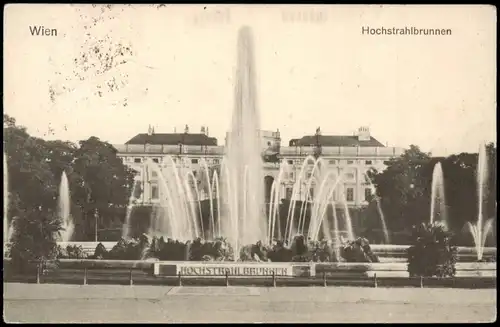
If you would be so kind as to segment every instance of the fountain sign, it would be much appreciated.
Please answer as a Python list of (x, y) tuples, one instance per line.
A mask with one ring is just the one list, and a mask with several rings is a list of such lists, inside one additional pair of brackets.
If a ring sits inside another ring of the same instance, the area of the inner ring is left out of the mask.
[(291, 277), (297, 275), (294, 272), (294, 266), (291, 264), (278, 264), (266, 263), (262, 264), (224, 263), (169, 263), (159, 262), (154, 264), (154, 274), (162, 276), (177, 276), (179, 275), (187, 277), (223, 277), (227, 275), (230, 276), (248, 277), (281, 276), (286, 276)]

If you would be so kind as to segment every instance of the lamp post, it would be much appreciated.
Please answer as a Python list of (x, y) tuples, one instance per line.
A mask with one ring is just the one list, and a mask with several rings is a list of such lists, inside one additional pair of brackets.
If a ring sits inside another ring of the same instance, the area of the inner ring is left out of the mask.
[(95, 242), (98, 242), (98, 211), (96, 207), (94, 211), (95, 223)]

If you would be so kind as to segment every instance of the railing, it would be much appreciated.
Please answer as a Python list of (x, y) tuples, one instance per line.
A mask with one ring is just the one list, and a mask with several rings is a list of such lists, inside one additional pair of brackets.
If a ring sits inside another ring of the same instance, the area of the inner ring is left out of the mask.
[(283, 276), (273, 273), (256, 276), (242, 275), (235, 275), (227, 273), (201, 277), (197, 276), (179, 274), (167, 276), (156, 276), (146, 269), (133, 268), (125, 269), (110, 268), (104, 269), (92, 268), (70, 269), (46, 269), (43, 264), (36, 264), (36, 274), (11, 275), (4, 273), (4, 282), (20, 282), (41, 284), (46, 283), (63, 283), (87, 285), (92, 284), (148, 285), (182, 286), (195, 285), (214, 285), (221, 286), (246, 285), (250, 284), (271, 287), (300, 285), (310, 285), (327, 287), (340, 286), (389, 287), (421, 287), (488, 288), (496, 288), (496, 277), (431, 277), (378, 277), (376, 273), (372, 276), (362, 276), (354, 274), (350, 276), (331, 276), (325, 272), (315, 276)]
[[(187, 155), (210, 155), (223, 156), (225, 152), (225, 146), (209, 146), (165, 145), (149, 145), (121, 144), (119, 145), (112, 145), (117, 149), (119, 153), (143, 154), (176, 155), (182, 154)], [(321, 156), (332, 157), (378, 157), (387, 158), (400, 156), (404, 152), (404, 148), (390, 147), (337, 147), (321, 146)], [(309, 146), (301, 147), (280, 147), (279, 156), (283, 157), (292, 156), (299, 156), (304, 157), (309, 155), (314, 156), (315, 152), (315, 147)]]

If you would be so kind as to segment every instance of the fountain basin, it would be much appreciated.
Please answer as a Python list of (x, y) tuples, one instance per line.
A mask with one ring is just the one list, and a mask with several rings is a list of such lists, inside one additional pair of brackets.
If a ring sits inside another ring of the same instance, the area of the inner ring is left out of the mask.
[[(407, 245), (393, 245), (389, 244), (387, 245), (370, 245), (371, 250), (379, 257), (382, 263), (389, 262), (406, 262), (406, 250), (411, 246)], [(102, 243), (106, 250), (111, 250), (116, 244), (116, 242), (58, 242), (58, 245), (64, 248), (69, 245), (74, 246), (81, 246), (84, 252), (88, 255), (93, 255), (96, 248), (99, 243)], [(474, 247), (458, 247), (457, 249), (459, 261), (465, 261), (472, 262), (476, 256), (476, 251)], [(491, 256), (496, 257), (497, 249), (494, 247), (485, 247), (483, 256), (487, 257)]]
[[(116, 272), (133, 270), (142, 271), (150, 276), (160, 277), (175, 277), (181, 274), (183, 278), (203, 279), (208, 278), (225, 278), (227, 270), (228, 277), (237, 278), (270, 278), (274, 275), (278, 278), (309, 277), (341, 279), (346, 280), (362, 280), (377, 277), (377, 278), (406, 279), (410, 277), (407, 271), (407, 263), (396, 262), (386, 263), (312, 263), (291, 262), (283, 263), (261, 262), (209, 262), (130, 260), (116, 260), (60, 259), (58, 267), (62, 272), (66, 271), (74, 274), (85, 269), (93, 270), (108, 271), (111, 276)], [(496, 278), (496, 263), (468, 262), (458, 262), (456, 266), (456, 278), (470, 278), (474, 279), (487, 278)], [(8, 267), (10, 259), (4, 259), (4, 267)]]

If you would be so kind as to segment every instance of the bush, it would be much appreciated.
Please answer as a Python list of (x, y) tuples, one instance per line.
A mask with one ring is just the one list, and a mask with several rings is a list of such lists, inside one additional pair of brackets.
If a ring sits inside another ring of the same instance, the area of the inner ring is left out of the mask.
[[(128, 240), (123, 238), (119, 240), (117, 244), (108, 252), (105, 250), (104, 246), (100, 243), (97, 247), (93, 257), (95, 258), (100, 257), (104, 259), (119, 260), (140, 260), (145, 259), (152, 256), (150, 250), (151, 246), (149, 240), (147, 236), (143, 234), (141, 237), (133, 239)], [(98, 247), (100, 253), (98, 253)]]
[(451, 234), (445, 230), (443, 226), (439, 224), (423, 224), (413, 229), (413, 240), (414, 244), (407, 250), (408, 260), (408, 271), (411, 277), (416, 276), (430, 277), (434, 276), (441, 277), (453, 277), (456, 272), (455, 265), (457, 257), (457, 251), (456, 247), (450, 245)]
[(93, 259), (105, 259), (109, 257), (108, 252), (104, 245), (101, 243), (99, 243), (96, 247), (93, 256), (90, 257)]
[[(11, 241), (9, 252), (11, 259), (11, 267), (16, 272), (27, 272), (35, 270), (37, 263), (51, 262), (57, 258), (58, 250), (56, 239), (57, 235), (61, 230), (61, 223), (59, 219), (49, 211), (43, 211), (36, 209), (23, 210), (18, 217), (14, 220), (13, 226), (14, 230)], [(55, 262), (52, 266), (56, 265)]]
[(368, 241), (366, 238), (359, 237), (355, 240), (349, 240), (343, 244), (340, 249), (340, 254), (346, 262), (358, 262), (363, 263), (379, 262), (379, 259), (372, 251)]
[(286, 245), (281, 241), (277, 241), (276, 243), (268, 253), (268, 257), (271, 262), (289, 262), (292, 260), (293, 254), (292, 250), (284, 246)]
[(82, 246), (73, 245), (69, 245), (65, 248), (63, 248), (59, 246), (57, 246), (57, 258), (62, 259), (85, 259), (88, 257), (84, 251)]
[[(108, 252), (100, 242), (96, 248), (93, 258), (100, 259), (131, 260), (143, 260), (151, 258), (167, 261), (234, 261), (234, 250), (225, 238), (218, 238), (212, 241), (206, 241), (200, 238), (185, 243), (169, 239), (165, 241), (163, 237), (153, 237), (150, 242), (148, 236), (144, 235), (138, 239), (122, 239)], [(346, 242), (339, 247), (339, 258), (331, 241), (307, 241), (303, 235), (296, 235), (289, 248), (283, 241), (275, 241), (273, 245), (267, 245), (259, 241), (254, 244), (245, 245), (240, 249), (238, 261), (245, 262), (251, 261), (256, 262), (337, 262), (340, 260), (350, 262), (379, 262), (378, 257), (373, 254), (367, 240), (362, 238)]]

